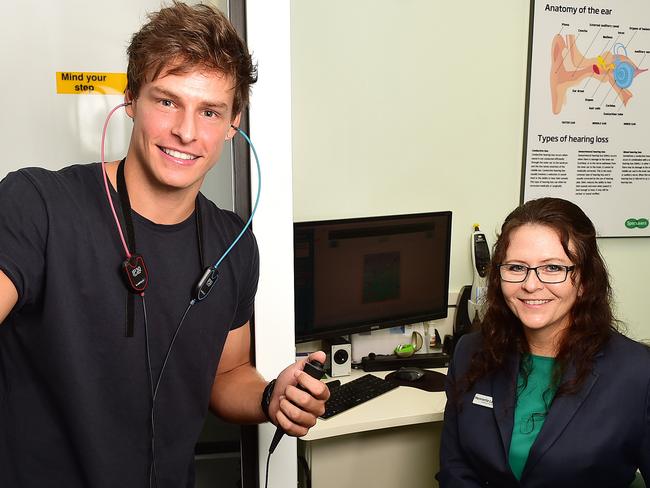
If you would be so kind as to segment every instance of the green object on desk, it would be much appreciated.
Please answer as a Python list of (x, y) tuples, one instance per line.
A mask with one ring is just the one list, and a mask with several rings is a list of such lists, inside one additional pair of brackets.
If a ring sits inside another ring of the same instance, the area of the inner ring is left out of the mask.
[(412, 356), (415, 352), (415, 348), (413, 344), (401, 344), (396, 347), (394, 351), (395, 354), (400, 357), (408, 357)]

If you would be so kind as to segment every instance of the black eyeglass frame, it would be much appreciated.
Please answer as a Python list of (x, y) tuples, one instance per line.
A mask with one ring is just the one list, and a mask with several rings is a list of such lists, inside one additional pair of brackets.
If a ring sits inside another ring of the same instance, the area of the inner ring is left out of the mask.
[(514, 281), (512, 280), (504, 279), (501, 269), (504, 266), (512, 266), (512, 264), (503, 263), (498, 265), (500, 279), (505, 282), (512, 283), (522, 283), (526, 281), (528, 277), (531, 270), (534, 271), (538, 279), (541, 283), (548, 284), (559, 284), (565, 282), (567, 278), (569, 273), (573, 271), (576, 267), (575, 265), (567, 266), (568, 265), (553, 264), (553, 266), (556, 266), (565, 270), (565, 274), (564, 278), (560, 281), (556, 281), (548, 282), (541, 278), (539, 272), (539, 268), (543, 268), (549, 266), (549, 264), (542, 265), (535, 267), (530, 267), (523, 265), (516, 265), (526, 268), (526, 272), (522, 279)]

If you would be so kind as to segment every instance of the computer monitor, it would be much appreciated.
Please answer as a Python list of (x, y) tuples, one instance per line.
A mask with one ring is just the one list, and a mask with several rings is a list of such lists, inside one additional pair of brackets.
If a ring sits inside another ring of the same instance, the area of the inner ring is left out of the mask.
[(447, 316), (451, 237), (451, 211), (294, 223), (295, 333), (297, 343), (443, 318)]

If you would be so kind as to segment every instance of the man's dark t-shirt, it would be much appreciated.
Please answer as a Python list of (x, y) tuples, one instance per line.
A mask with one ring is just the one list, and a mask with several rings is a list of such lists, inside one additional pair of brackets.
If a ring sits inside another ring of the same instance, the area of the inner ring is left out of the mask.
[[(33, 168), (11, 173), (0, 183), (0, 268), (18, 289), (18, 303), (0, 327), (0, 487), (147, 487), (151, 445), (151, 390), (146, 359), (143, 303), (139, 295), (134, 298), (134, 337), (125, 337), (128, 292), (119, 273), (124, 254), (105, 194), (100, 164), (72, 166), (56, 172)], [(191, 308), (178, 336), (161, 381), (155, 407), (155, 443), (158, 487), (186, 487), (193, 479), (193, 450), (207, 411), (211, 387), (227, 332), (244, 324), (251, 317), (258, 276), (258, 251), (252, 234), (247, 232), (219, 267), (219, 279), (208, 297)], [(150, 280), (145, 296), (153, 379), (157, 378), (172, 335), (190, 301), (193, 288), (201, 273), (195, 215), (176, 225), (159, 225), (133, 213), (137, 250), (146, 260)], [(219, 209), (200, 194), (205, 265), (214, 264), (242, 229), (243, 223), (235, 214)], [(112, 194), (118, 215), (123, 222), (117, 193)]]

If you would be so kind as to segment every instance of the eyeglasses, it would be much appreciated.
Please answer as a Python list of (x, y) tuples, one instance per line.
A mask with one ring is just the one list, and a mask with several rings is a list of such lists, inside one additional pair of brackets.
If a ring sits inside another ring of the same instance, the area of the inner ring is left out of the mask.
[(550, 264), (534, 267), (530, 267), (519, 264), (498, 264), (501, 279), (506, 282), (513, 283), (520, 283), (526, 281), (530, 271), (533, 270), (540, 282), (548, 284), (555, 284), (565, 282), (569, 272), (575, 270), (575, 265), (569, 266), (554, 264)]

